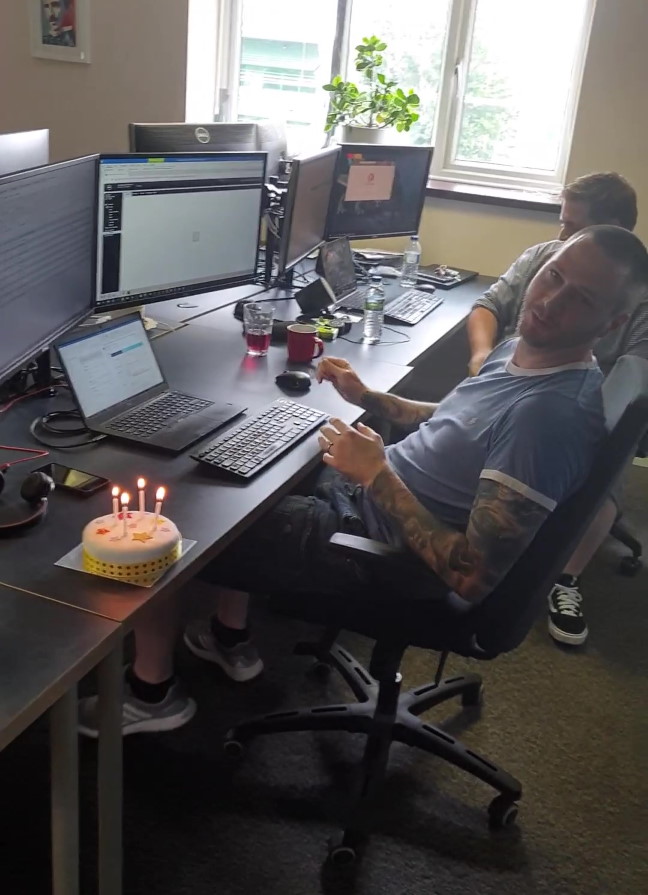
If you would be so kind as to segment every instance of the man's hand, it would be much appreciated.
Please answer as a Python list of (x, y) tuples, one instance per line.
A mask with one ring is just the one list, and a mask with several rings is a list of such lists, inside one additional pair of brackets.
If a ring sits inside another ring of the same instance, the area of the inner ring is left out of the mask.
[(326, 357), (319, 363), (316, 373), (317, 382), (330, 381), (343, 398), (354, 405), (361, 406), (362, 396), (366, 394), (368, 390), (366, 386), (360, 379), (351, 366), (346, 360), (334, 357)]
[(479, 372), (484, 363), (492, 351), (492, 348), (476, 351), (470, 359), (468, 367), (470, 377), (471, 376), (476, 376)]
[(333, 467), (353, 481), (366, 487), (370, 485), (381, 470), (386, 467), (386, 462), (383, 441), (379, 434), (364, 424), (358, 422), (358, 430), (354, 429), (339, 419), (333, 417), (329, 424), (322, 427), (319, 439), (320, 448), (324, 451), (323, 460), (326, 464)]

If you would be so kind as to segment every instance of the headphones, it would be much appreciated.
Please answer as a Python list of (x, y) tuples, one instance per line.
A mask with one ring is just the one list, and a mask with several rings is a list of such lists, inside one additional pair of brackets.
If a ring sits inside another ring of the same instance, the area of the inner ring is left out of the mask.
[[(49, 494), (54, 489), (54, 482), (52, 478), (43, 472), (32, 472), (23, 480), (20, 490), (20, 496), (29, 506), (29, 511), (27, 515), (12, 521), (0, 522), (0, 538), (9, 537), (18, 532), (37, 524), (45, 515), (47, 511)], [(5, 473), (9, 465), (0, 466), (0, 494), (4, 490), (6, 479)]]

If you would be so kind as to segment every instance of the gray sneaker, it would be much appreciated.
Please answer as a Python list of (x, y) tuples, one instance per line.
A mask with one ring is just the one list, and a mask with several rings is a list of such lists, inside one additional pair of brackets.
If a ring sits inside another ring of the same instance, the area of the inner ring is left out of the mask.
[(231, 679), (240, 682), (246, 682), (258, 676), (263, 671), (263, 663), (254, 644), (249, 640), (230, 648), (225, 647), (216, 640), (212, 633), (209, 619), (191, 621), (184, 630), (184, 641), (189, 650), (195, 655), (205, 660), (219, 665)]
[[(122, 732), (124, 736), (135, 733), (171, 731), (182, 726), (192, 719), (196, 710), (196, 703), (184, 691), (181, 685), (177, 682), (172, 685), (163, 701), (156, 703), (150, 703), (142, 701), (134, 696), (127, 682), (124, 682), (124, 691), (122, 709)], [(98, 696), (93, 696), (79, 700), (78, 729), (81, 734), (94, 738), (98, 737), (99, 714), (98, 709)]]

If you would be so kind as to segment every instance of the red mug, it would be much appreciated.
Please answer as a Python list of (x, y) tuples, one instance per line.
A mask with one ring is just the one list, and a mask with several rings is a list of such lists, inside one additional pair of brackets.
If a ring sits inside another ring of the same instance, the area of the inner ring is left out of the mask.
[(322, 340), (317, 337), (317, 329), (315, 325), (309, 324), (290, 324), (287, 329), (287, 341), (288, 359), (293, 362), (302, 363), (308, 363), (322, 354), (324, 350), (324, 345)]

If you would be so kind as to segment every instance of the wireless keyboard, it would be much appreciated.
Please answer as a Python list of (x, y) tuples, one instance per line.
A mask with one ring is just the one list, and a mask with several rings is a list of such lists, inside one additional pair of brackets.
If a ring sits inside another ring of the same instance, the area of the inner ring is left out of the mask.
[(293, 447), (295, 443), (321, 426), (327, 420), (327, 415), (317, 410), (287, 399), (281, 399), (274, 402), (257, 415), (248, 418), (207, 444), (201, 446), (199, 450), (190, 456), (200, 463), (225, 471), (241, 479), (249, 479)]
[[(441, 303), (442, 299), (421, 290), (411, 289), (395, 297), (386, 299), (384, 311), (385, 317), (390, 318), (395, 322), (410, 325), (415, 325)], [(364, 309), (365, 290), (357, 291), (339, 301), (336, 306), (350, 310), (360, 310)]]

